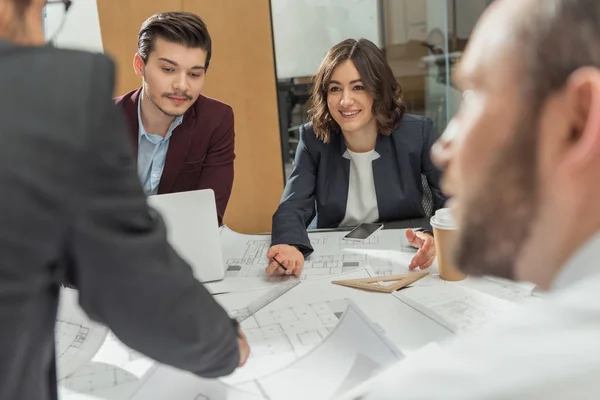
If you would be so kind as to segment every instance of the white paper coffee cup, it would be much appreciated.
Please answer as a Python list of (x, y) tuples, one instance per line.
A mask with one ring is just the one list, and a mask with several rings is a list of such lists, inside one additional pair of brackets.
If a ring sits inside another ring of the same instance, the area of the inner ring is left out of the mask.
[(449, 208), (438, 209), (435, 213), (435, 215), (431, 217), (430, 222), (432, 226), (438, 229), (451, 230), (456, 230), (457, 228), (456, 224)]
[(449, 208), (444, 208), (436, 211), (435, 215), (431, 218), (430, 222), (433, 228), (434, 233), (434, 237), (438, 267), (441, 279), (449, 281), (456, 281), (464, 279), (467, 276), (455, 266), (453, 258), (453, 252), (456, 240), (458, 235), (457, 230), (458, 229), (454, 219)]

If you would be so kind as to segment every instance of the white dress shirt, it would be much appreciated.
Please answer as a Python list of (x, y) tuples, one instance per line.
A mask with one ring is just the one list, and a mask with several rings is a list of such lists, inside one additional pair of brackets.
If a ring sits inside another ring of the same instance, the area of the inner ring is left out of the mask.
[(379, 217), (379, 213), (374, 181), (372, 162), (380, 157), (378, 153), (374, 150), (362, 153), (356, 153), (349, 150), (344, 153), (344, 157), (350, 159), (350, 167), (348, 196), (345, 216), (339, 226), (341, 227), (350, 226), (355, 226), (361, 223), (370, 223), (378, 221)]
[(504, 317), (483, 329), (454, 338), (448, 343), (412, 354), (382, 374), (369, 384), (369, 394), (361, 399), (471, 399), (475, 400), (502, 399), (600, 399), (600, 233), (591, 240), (564, 266), (544, 300), (521, 308), (513, 314)]

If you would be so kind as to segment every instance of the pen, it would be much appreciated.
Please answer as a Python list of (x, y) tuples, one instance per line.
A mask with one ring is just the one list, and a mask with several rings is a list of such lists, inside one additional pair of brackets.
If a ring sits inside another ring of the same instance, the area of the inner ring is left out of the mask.
[(283, 270), (287, 271), (287, 268), (280, 262), (275, 258), (274, 257), (270, 260), (273, 261), (275, 261)]

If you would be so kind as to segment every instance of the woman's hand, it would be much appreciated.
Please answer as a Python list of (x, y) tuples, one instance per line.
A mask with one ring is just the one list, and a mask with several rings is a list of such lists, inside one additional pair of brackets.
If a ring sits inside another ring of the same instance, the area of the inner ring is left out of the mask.
[(405, 233), (409, 243), (413, 246), (419, 249), (410, 264), (408, 269), (413, 270), (417, 268), (426, 269), (430, 267), (434, 261), (436, 255), (434, 238), (430, 233), (422, 232), (415, 232), (408, 228)]
[(296, 247), (288, 245), (276, 245), (271, 247), (267, 253), (267, 256), (271, 261), (265, 270), (267, 275), (294, 275), (299, 276), (303, 268), (304, 262), (304, 256)]

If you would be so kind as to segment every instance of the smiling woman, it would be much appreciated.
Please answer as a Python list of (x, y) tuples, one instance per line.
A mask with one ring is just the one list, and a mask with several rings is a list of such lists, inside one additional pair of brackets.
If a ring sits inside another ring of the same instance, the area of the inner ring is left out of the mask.
[[(364, 39), (359, 41), (349, 39), (342, 42), (332, 49), (322, 63), (314, 79), (311, 97), (312, 106), (308, 113), (317, 137), (327, 143), (336, 130), (341, 129), (345, 136), (359, 136), (351, 134), (356, 128), (367, 127), (373, 137), (379, 131), (385, 135), (389, 135), (403, 116), (405, 109), (402, 99), (402, 88), (396, 81), (394, 75), (385, 61), (381, 52), (374, 43)], [(362, 108), (353, 110), (351, 106)], [(362, 109), (362, 115), (358, 115)]]
[[(442, 207), (445, 199), (440, 189), (440, 172), (433, 164), (430, 158), (431, 147), (436, 138), (432, 121), (424, 117), (406, 114), (402, 96), (402, 91), (382, 53), (375, 44), (365, 39), (358, 40), (348, 39), (334, 46), (327, 54), (314, 78), (309, 115), (311, 122), (300, 127), (300, 142), (297, 148), (295, 162), (280, 205), (273, 218), (272, 247), (268, 255), (274, 261), (267, 268), (267, 273), (300, 273), (305, 257), (313, 251), (306, 230), (316, 216), (317, 228), (349, 227), (364, 223), (394, 221), (424, 217), (422, 175), (426, 177), (429, 188), (433, 195), (434, 211)], [(406, 231), (408, 240), (420, 249), (409, 267), (428, 268), (434, 260), (435, 250), (429, 226), (423, 226), (425, 232)], [(280, 262), (286, 269), (280, 269)]]

